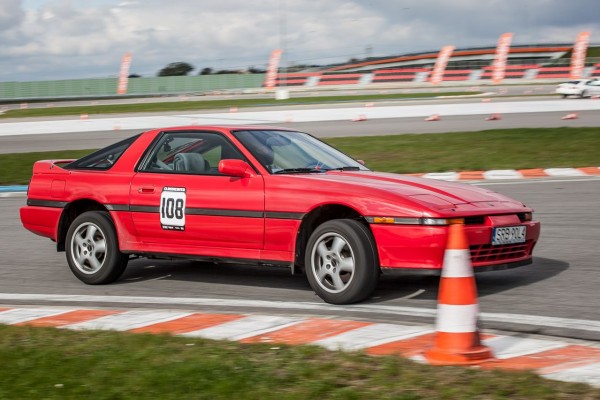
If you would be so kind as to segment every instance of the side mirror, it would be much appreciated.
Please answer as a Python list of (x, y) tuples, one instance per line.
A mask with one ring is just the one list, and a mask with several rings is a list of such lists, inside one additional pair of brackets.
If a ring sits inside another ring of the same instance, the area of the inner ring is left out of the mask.
[(251, 166), (246, 162), (242, 160), (236, 159), (224, 159), (219, 162), (218, 169), (219, 172), (225, 175), (243, 178), (253, 177), (255, 174)]

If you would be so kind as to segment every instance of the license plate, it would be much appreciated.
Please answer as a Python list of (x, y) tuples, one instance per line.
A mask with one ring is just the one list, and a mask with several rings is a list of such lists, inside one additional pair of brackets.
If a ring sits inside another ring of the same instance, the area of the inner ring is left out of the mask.
[(509, 227), (504, 227), (494, 228), (492, 234), (492, 245), (498, 245), (518, 243), (522, 243), (526, 241), (526, 226), (513, 226)]

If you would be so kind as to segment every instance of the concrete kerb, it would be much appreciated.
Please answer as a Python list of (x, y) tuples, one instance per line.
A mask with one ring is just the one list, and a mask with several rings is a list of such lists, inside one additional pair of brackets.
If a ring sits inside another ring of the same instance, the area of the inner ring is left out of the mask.
[[(332, 350), (361, 351), (373, 356), (384, 355), (399, 355), (424, 363), (422, 353), (432, 344), (433, 332), (431, 325), (409, 325), (397, 323), (379, 323), (370, 321), (311, 316), (291, 316), (256, 313), (229, 313), (166, 309), (144, 309), (124, 307), (108, 308), (46, 305), (6, 306), (0, 306), (0, 324), (42, 326), (76, 330), (100, 329), (137, 333), (158, 333), (200, 338), (240, 341), (245, 343), (298, 344), (312, 344)], [(530, 369), (545, 378), (559, 380), (581, 382), (600, 388), (600, 349), (596, 343), (535, 335), (513, 335), (492, 331), (485, 331), (482, 342), (492, 350), (494, 359), (482, 364), (480, 368)]]
[(0, 193), (9, 193), (22, 192), (26, 192), (29, 186), (25, 185), (15, 185), (13, 186), (0, 186)]

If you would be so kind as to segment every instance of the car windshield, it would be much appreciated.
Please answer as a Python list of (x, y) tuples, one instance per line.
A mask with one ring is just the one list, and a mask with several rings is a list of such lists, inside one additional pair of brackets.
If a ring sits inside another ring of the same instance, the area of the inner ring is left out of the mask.
[(299, 132), (291, 131), (246, 130), (233, 132), (234, 135), (271, 174), (298, 173), (317, 173), (332, 170), (369, 170), (360, 163), (332, 147), (308, 134)]

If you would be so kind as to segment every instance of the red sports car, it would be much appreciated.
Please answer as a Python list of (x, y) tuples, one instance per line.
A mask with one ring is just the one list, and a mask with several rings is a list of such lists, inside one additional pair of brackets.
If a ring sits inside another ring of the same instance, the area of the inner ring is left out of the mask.
[(519, 202), (489, 190), (467, 185), (371, 171), (362, 164), (308, 134), (281, 128), (249, 126), (190, 126), (151, 130), (107, 147), (77, 160), (39, 161), (34, 164), (26, 206), (20, 209), (22, 223), (28, 230), (56, 241), (58, 251), (66, 251), (68, 265), (77, 278), (88, 284), (104, 284), (117, 280), (125, 269), (130, 256), (163, 257), (182, 257), (209, 260), (290, 266), (292, 270), (304, 270), (313, 289), (326, 302), (341, 304), (361, 301), (372, 294), (381, 272), (411, 269), (439, 271), (442, 265), (449, 223), (464, 223), (469, 240), (472, 260), (475, 270), (504, 268), (531, 263), (533, 250), (540, 233), (540, 223), (532, 221), (532, 209)]

